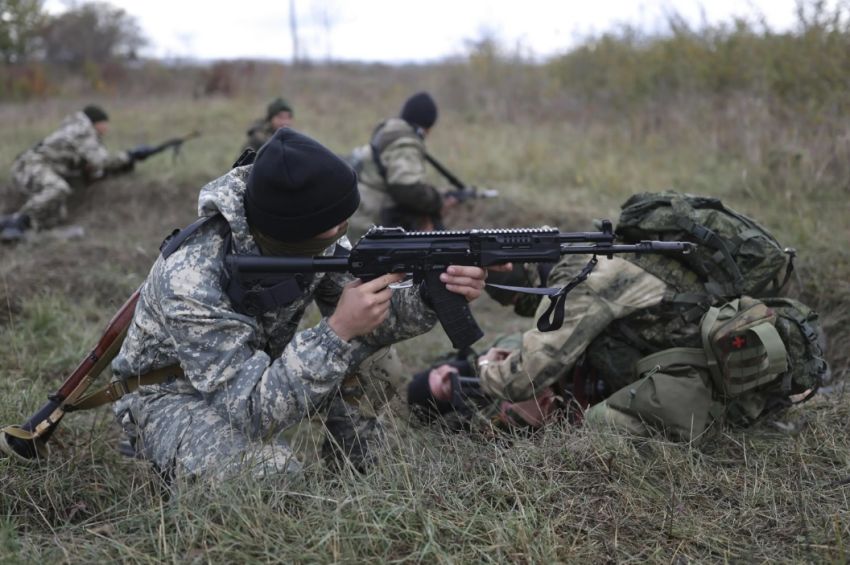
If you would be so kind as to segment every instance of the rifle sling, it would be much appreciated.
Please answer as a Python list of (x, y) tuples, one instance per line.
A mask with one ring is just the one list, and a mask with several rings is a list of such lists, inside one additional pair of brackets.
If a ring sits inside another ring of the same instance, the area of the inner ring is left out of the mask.
[[(519, 293), (546, 296), (550, 299), (550, 305), (537, 321), (538, 331), (545, 332), (556, 330), (561, 328), (564, 321), (566, 296), (577, 286), (587, 278), (599, 262), (595, 254), (578, 275), (562, 287), (527, 287), (486, 283), (486, 286)], [(548, 276), (547, 272), (544, 282)]]
[(556, 330), (562, 327), (565, 315), (565, 307), (566, 297), (575, 287), (588, 278), (598, 262), (596, 255), (594, 255), (578, 275), (577, 275), (567, 284), (561, 288), (559, 293), (549, 296), (550, 300), (550, 305), (537, 321), (537, 327), (539, 331), (544, 332)]
[(160, 384), (175, 378), (181, 378), (185, 375), (179, 364), (173, 364), (152, 371), (139, 376), (125, 379), (117, 379), (71, 404), (66, 404), (65, 411), (69, 412), (92, 409), (115, 402), (127, 394), (134, 392), (141, 386)]
[(459, 190), (464, 190), (468, 188), (461, 180), (448, 170), (446, 167), (430, 154), (426, 151), (424, 154), (425, 159), (452, 185)]

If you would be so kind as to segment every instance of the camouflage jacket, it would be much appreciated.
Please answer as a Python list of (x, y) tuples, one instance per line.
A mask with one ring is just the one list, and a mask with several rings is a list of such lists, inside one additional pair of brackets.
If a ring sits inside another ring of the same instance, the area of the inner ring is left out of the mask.
[(39, 162), (48, 166), (64, 179), (82, 178), (88, 180), (96, 179), (108, 174), (125, 170), (132, 161), (126, 150), (111, 154), (104, 146), (90, 119), (81, 110), (65, 118), (59, 129), (49, 135), (30, 149), (23, 152), (16, 160), (23, 163), (30, 162)]
[[(535, 328), (524, 333), (522, 337), (522, 347), (511, 354), (503, 361), (482, 366), (480, 373), (482, 387), (486, 392), (500, 398), (516, 401), (524, 400), (568, 375), (579, 358), (597, 337), (607, 330), (615, 322), (660, 304), (670, 288), (664, 281), (633, 263), (624, 259), (616, 257), (612, 259), (602, 259), (587, 280), (576, 287), (566, 299), (564, 325), (557, 331), (541, 332)], [(551, 271), (548, 282), (549, 286), (563, 286), (579, 273), (587, 261), (587, 256), (567, 255)], [(548, 300), (543, 300), (535, 316), (540, 316), (548, 306)]]
[[(202, 398), (249, 437), (264, 438), (298, 421), (344, 379), (363, 360), (383, 346), (426, 332), (437, 321), (434, 312), (422, 302), (417, 289), (394, 290), (389, 318), (371, 334), (345, 342), (331, 330), (326, 319), (333, 311), (345, 285), (352, 279), (348, 274), (317, 274), (302, 297), (285, 307), (252, 317), (235, 311), (223, 287), (225, 240), (218, 220), (206, 223), (165, 260), (159, 256), (144, 284), (131, 326), (121, 350), (111, 366), (117, 378), (127, 378), (179, 362), (186, 376), (161, 385), (143, 387), (136, 395), (187, 394)], [(243, 166), (215, 180), (202, 189), (199, 200), (199, 215), (208, 216), (220, 213), (230, 226), (234, 251), (241, 254), (258, 254), (258, 248), (249, 231), (242, 202), (250, 166)], [(297, 332), (299, 322), (311, 300), (316, 302), (323, 317), (315, 327)]]
[[(369, 189), (385, 193), (384, 206), (397, 206), (405, 211), (425, 215), (438, 214), (442, 207), (442, 196), (435, 188), (426, 182), (427, 165), (424, 140), (408, 122), (398, 118), (391, 118), (380, 124), (373, 134), (367, 150), (359, 151), (363, 155), (359, 172), (360, 183)], [(373, 154), (374, 149), (378, 152), (383, 171), (376, 163)]]
[(276, 130), (268, 119), (259, 119), (246, 131), (247, 141), (243, 147), (243, 151), (250, 148), (256, 151), (265, 144), (265, 142), (273, 136)]

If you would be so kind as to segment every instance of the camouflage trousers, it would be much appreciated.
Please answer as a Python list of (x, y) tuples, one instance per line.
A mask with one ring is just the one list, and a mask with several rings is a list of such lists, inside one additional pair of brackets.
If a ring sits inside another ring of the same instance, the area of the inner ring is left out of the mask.
[[(115, 404), (114, 410), (137, 455), (153, 463), (159, 472), (165, 477), (207, 476), (215, 478), (231, 477), (246, 472), (256, 476), (299, 472), (303, 466), (281, 434), (262, 442), (231, 426), (226, 417), (212, 407), (200, 396), (158, 392), (151, 394), (131, 394)], [(323, 419), (325, 436), (322, 454), (328, 463), (335, 467), (349, 463), (357, 470), (365, 470), (377, 460), (385, 444), (381, 410), (395, 393), (404, 370), (393, 347), (380, 350), (368, 358), (344, 382), (316, 407), (315, 414)]]
[(20, 195), (27, 199), (18, 212), (29, 215), (32, 226), (36, 229), (44, 229), (53, 227), (64, 222), (67, 217), (66, 201), (72, 192), (71, 185), (37, 156), (28, 156), (26, 153), (15, 161), (12, 167), (12, 187)]

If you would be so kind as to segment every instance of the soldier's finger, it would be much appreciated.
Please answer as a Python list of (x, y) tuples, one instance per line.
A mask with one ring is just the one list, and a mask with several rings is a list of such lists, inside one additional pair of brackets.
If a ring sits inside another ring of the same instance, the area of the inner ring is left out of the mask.
[(458, 286), (469, 286), (477, 289), (481, 289), (484, 287), (485, 283), (484, 279), (474, 278), (462, 276), (452, 276), (447, 273), (443, 273), (439, 279), (446, 284), (450, 284)]
[(376, 278), (370, 281), (363, 283), (363, 290), (367, 292), (376, 292), (385, 288), (390, 284), (396, 282), (400, 282), (405, 277), (405, 273), (390, 273)]
[(486, 270), (496, 272), (510, 272), (513, 268), (512, 263), (504, 263), (506, 264), (494, 265), (488, 266)]
[(480, 290), (469, 286), (465, 286), (449, 284), (446, 284), (446, 289), (457, 294), (459, 294), (467, 298), (468, 301), (472, 301), (480, 296), (481, 292)]
[(486, 271), (479, 267), (455, 265), (450, 265), (446, 272), (451, 276), (464, 276), (483, 280), (486, 276)]
[(375, 304), (383, 304), (387, 303), (391, 300), (393, 292), (391, 288), (388, 287), (374, 294)]

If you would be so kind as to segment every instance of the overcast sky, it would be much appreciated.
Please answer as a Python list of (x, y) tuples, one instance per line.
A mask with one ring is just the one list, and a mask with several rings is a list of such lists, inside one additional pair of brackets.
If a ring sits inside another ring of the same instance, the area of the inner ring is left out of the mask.
[[(730, 21), (736, 15), (753, 20), (762, 16), (774, 30), (786, 30), (793, 24), (795, 0), (643, 0), (416, 0), (293, 0), (300, 30), (300, 51), (315, 59), (399, 62), (432, 60), (464, 52), (465, 41), (491, 33), (511, 49), (519, 45), (526, 54), (544, 57), (566, 50), (588, 35), (597, 34), (627, 23), (646, 29), (658, 29), (666, 19), (664, 15), (675, 11), (697, 25), (704, 20), (713, 23)], [(151, 44), (144, 54), (162, 57), (290, 59), (293, 49), (289, 25), (289, 0), (244, 0), (219, 2), (207, 0), (108, 0), (137, 18)], [(64, 10), (64, 0), (48, 0), (46, 6), (53, 13)]]

